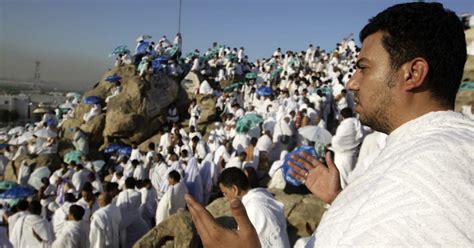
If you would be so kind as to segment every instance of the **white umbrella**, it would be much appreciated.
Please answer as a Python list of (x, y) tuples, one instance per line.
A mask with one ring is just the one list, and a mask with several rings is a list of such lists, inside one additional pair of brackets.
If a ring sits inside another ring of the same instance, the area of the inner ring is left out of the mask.
[(66, 97), (69, 98), (79, 98), (83, 96), (79, 93), (75, 92), (70, 92), (66, 94)]
[(48, 167), (41, 167), (37, 169), (30, 175), (28, 182), (29, 185), (33, 186), (36, 190), (40, 190), (40, 189), (43, 184), (41, 181), (41, 179), (45, 177), (49, 178), (49, 177), (51, 174), (50, 169), (49, 171)]
[(38, 137), (45, 138), (56, 137), (57, 135), (57, 133), (53, 131), (46, 129), (41, 129), (37, 131), (33, 134), (36, 135)]
[(309, 125), (311, 126), (306, 126), (299, 129), (298, 128), (298, 133), (305, 138), (311, 141), (312, 141), (324, 144), (330, 144), (331, 142), (332, 137), (331, 133), (327, 130), (326, 129), (315, 126)]
[(143, 35), (139, 36), (136, 40), (137, 42), (152, 38), (152, 36), (148, 35)]
[(24, 132), (24, 127), (22, 126), (17, 126), (17, 127), (10, 129), (7, 134), (10, 135), (20, 134)]
[(11, 145), (20, 145), (26, 143), (26, 142), (20, 140), (18, 136), (17, 138), (13, 138), (8, 141), (8, 144)]
[(20, 145), (25, 144), (33, 137), (33, 133), (34, 132), (28, 131), (15, 138), (12, 138), (8, 143), (8, 144), (13, 145)]
[(65, 103), (60, 105), (59, 107), (63, 109), (73, 109), (74, 107), (72, 103), (68, 102)]

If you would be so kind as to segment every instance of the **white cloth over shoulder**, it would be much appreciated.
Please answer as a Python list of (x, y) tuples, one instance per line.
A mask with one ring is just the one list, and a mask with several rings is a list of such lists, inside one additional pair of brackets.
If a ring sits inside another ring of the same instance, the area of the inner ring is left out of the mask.
[[(13, 228), (12, 236), (10, 236), (10, 240), (14, 247), (50, 247), (53, 241), (54, 236), (51, 224), (45, 219), (38, 215), (29, 214), (22, 217), (18, 219)], [(35, 238), (33, 234), (33, 230), (40, 236), (43, 241), (41, 242)]]
[(145, 221), (143, 220), (139, 210), (141, 205), (141, 194), (133, 189), (125, 189), (118, 195), (116, 205), (120, 209), (121, 217), (122, 215), (121, 229), (126, 231), (126, 247), (130, 247), (140, 238), (147, 232), (149, 228)]
[(470, 247), (474, 238), (472, 223), (474, 195), (474, 186), (472, 181), (474, 158), (472, 141), (474, 140), (474, 122), (458, 113), (450, 111), (441, 111), (429, 113), (408, 122), (399, 127), (388, 136), (385, 147), (365, 173), (356, 179), (343, 190), (324, 214), (318, 227), (307, 247), (356, 246), (439, 246)]
[(246, 209), (250, 221), (255, 228), (259, 238), (262, 248), (281, 247), (290, 247), (286, 225), (286, 220), (284, 214), (284, 205), (280, 202), (276, 201), (272, 195), (266, 190), (262, 188), (257, 188), (249, 191), (242, 198), (242, 202)]
[(67, 221), (63, 227), (61, 231), (52, 245), (53, 248), (67, 248), (71, 247), (78, 248), (85, 248), (89, 247), (88, 241), (89, 239), (84, 228), (82, 221)]
[(119, 247), (120, 243), (120, 225), (122, 221), (122, 217), (118, 208), (112, 203), (106, 206), (101, 208), (94, 213), (91, 218), (91, 222), (89, 238), (90, 242), (90, 247), (97, 248), (101, 248), (106, 247), (108, 248)]
[(169, 186), (167, 192), (163, 196), (158, 205), (156, 216), (156, 226), (160, 223), (165, 219), (178, 211), (178, 209), (186, 207), (186, 203), (184, 199), (184, 195), (188, 192), (188, 190), (184, 182), (180, 182), (175, 185)]
[(335, 153), (334, 161), (339, 171), (341, 179), (341, 185), (343, 189), (347, 185), (348, 177), (354, 168), (359, 149), (359, 145), (362, 143), (363, 133), (362, 126), (359, 120), (355, 118), (347, 118), (342, 121), (338, 127), (335, 134), (332, 139), (332, 149)]

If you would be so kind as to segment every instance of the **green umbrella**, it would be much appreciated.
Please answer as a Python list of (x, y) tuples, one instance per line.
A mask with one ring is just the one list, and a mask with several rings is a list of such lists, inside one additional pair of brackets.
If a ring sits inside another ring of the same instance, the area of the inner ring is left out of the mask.
[(191, 52), (187, 54), (186, 57), (188, 58), (200, 55), (196, 52)]
[(234, 83), (224, 88), (223, 90), (225, 93), (229, 93), (234, 91), (234, 90), (239, 88), (244, 84), (241, 82), (236, 82), (238, 83)]
[(235, 54), (231, 53), (227, 54), (225, 57), (229, 60), (236, 60), (237, 58), (237, 56)]
[(271, 78), (273, 79), (277, 77), (283, 70), (283, 68), (279, 68), (277, 69), (271, 73)]
[(175, 55), (177, 52), (179, 48), (178, 44), (174, 44), (170, 50), (167, 51), (169, 52), (167, 52), (170, 57), (176, 56)]
[(65, 155), (63, 161), (68, 164), (72, 161), (76, 161), (74, 162), (79, 163), (81, 162), (81, 156), (84, 154), (80, 151), (76, 150), (72, 151), (71, 151), (66, 154)]
[(458, 90), (463, 91), (469, 91), (474, 90), (474, 81), (470, 82), (464, 82), (460, 85), (460, 89)]
[(257, 114), (253, 113), (249, 113), (240, 118), (239, 119), (236, 124), (236, 131), (239, 133), (246, 133), (250, 130), (256, 127), (256, 126), (264, 121), (263, 117)]
[(257, 74), (254, 72), (250, 72), (246, 74), (245, 77), (245, 78), (250, 80), (251, 79), (255, 79), (257, 78)]
[(18, 184), (16, 182), (12, 181), (0, 181), (0, 192), (2, 192), (17, 186)]

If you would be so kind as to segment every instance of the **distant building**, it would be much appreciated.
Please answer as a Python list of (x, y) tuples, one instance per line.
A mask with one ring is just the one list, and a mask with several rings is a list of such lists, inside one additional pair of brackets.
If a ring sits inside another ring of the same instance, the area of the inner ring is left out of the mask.
[(29, 97), (23, 94), (18, 94), (20, 95), (0, 95), (0, 109), (2, 109), (7, 110), (11, 112), (15, 112), (19, 115), (19, 119), (30, 119), (32, 110), (31, 107)]
[(63, 94), (54, 92), (54, 93), (45, 94), (35, 93), (12, 95), (0, 95), (0, 109), (4, 109), (11, 112), (15, 111), (19, 115), (19, 119), (27, 121), (33, 119), (33, 111), (41, 102), (45, 108), (54, 109), (64, 102), (66, 98)]

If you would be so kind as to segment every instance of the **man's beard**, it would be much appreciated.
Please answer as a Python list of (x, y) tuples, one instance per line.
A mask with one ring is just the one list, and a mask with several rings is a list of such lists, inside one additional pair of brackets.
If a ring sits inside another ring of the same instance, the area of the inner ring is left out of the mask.
[[(393, 115), (394, 113), (389, 110), (389, 109), (393, 103), (393, 97), (390, 91), (395, 85), (393, 78), (394, 75), (392, 74), (383, 89), (373, 97), (380, 99), (379, 101), (371, 101), (378, 104), (376, 105), (373, 111), (362, 114), (359, 117), (361, 123), (372, 128), (374, 130), (384, 133), (389, 134), (393, 129), (393, 124), (390, 122), (394, 120)], [(357, 94), (355, 94), (355, 98), (359, 101)]]

